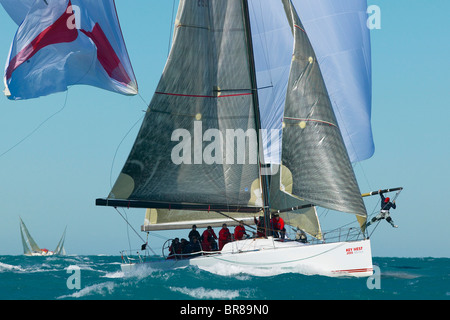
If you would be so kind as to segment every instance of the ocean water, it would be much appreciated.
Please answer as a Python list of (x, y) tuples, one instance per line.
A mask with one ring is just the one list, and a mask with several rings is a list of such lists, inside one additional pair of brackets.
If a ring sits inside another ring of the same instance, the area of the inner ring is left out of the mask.
[(153, 300), (225, 301), (278, 300), (344, 299), (361, 300), (396, 299), (410, 300), (427, 299), (450, 300), (450, 258), (373, 258), (374, 265), (378, 266), (381, 273), (379, 277), (374, 280), (351, 278), (333, 278), (322, 276), (309, 276), (297, 274), (285, 274), (273, 276), (261, 276), (256, 269), (252, 275), (239, 273), (234, 274), (227, 270), (215, 270), (220, 274), (215, 274), (192, 267), (180, 270), (162, 271), (152, 270), (127, 276), (120, 269), (121, 258), (117, 256), (76, 256), (53, 257), (0, 256), (0, 300), (132, 300), (140, 299)]

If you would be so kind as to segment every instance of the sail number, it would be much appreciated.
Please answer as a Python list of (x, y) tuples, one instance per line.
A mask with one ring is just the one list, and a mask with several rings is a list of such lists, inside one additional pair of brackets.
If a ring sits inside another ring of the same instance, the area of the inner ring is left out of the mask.
[(198, 7), (208, 7), (208, 0), (198, 0)]

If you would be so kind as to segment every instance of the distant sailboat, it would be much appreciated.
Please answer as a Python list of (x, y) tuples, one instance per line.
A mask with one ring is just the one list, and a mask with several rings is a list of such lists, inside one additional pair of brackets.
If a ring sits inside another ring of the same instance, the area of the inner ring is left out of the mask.
[(66, 252), (64, 248), (64, 244), (66, 232), (66, 228), (55, 250), (54, 251), (50, 251), (44, 248), (40, 248), (32, 237), (22, 219), (20, 217), (20, 229), (22, 242), (24, 251), (24, 255), (29, 256), (43, 256), (62, 255), (66, 255)]

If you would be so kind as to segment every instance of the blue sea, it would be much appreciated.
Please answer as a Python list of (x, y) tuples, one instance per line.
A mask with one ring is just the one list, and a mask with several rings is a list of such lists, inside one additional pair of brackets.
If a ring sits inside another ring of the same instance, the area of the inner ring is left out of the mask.
[(252, 275), (244, 274), (214, 274), (192, 267), (180, 270), (162, 271), (150, 270), (144, 274), (124, 275), (120, 269), (121, 256), (75, 256), (52, 257), (0, 256), (0, 300), (150, 300), (209, 301), (245, 301), (249, 302), (257, 300), (333, 300), (337, 299), (364, 300), (397, 299), (408, 300), (427, 299), (450, 300), (450, 258), (373, 258), (374, 265), (378, 266), (380, 271), (379, 277), (374, 279), (340, 278), (333, 278), (322, 276), (309, 276), (297, 274), (285, 274), (274, 276), (261, 276), (256, 273)]

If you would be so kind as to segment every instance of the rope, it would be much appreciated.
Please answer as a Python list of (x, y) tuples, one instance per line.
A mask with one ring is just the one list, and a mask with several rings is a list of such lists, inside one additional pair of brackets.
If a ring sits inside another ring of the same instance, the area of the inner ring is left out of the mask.
[(141, 116), (132, 126), (127, 132), (123, 138), (118, 145), (114, 154), (113, 159), (111, 164), (110, 175), (110, 185), (112, 189), (112, 174), (116, 157), (119, 150), (122, 144), (131, 131), (132, 131), (137, 124), (141, 122), (141, 121), (144, 116)]
[(67, 89), (63, 106), (57, 111), (51, 115), (46, 119), (42, 122), (33, 130), (27, 135), (11, 147), (2, 153), (0, 154), (0, 158), (2, 157), (14, 149), (25, 141), (29, 138), (36, 132), (47, 122), (55, 116), (64, 110), (67, 104), (68, 97), (68, 93), (69, 91)]

